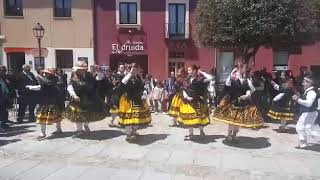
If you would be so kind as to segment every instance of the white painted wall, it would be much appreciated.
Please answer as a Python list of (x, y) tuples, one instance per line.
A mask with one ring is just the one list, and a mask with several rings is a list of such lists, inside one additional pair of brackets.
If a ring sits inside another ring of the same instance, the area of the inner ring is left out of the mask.
[[(48, 56), (45, 59), (45, 67), (56, 67), (56, 61), (55, 54), (55, 50), (59, 49), (64, 50), (73, 50), (73, 64), (74, 64), (79, 61), (78, 60), (79, 57), (88, 57), (88, 66), (93, 65), (94, 63), (94, 49), (92, 48), (47, 48), (48, 52)], [(33, 71), (34, 69), (34, 57), (31, 55), (33, 54), (26, 54), (25, 57), (25, 64), (29, 64), (30, 60), (31, 61), (33, 66), (32, 69)], [(3, 63), (6, 67), (8, 65), (6, 53), (2, 50), (3, 56)], [(67, 69), (66, 71), (70, 72), (73, 70), (71, 69)]]

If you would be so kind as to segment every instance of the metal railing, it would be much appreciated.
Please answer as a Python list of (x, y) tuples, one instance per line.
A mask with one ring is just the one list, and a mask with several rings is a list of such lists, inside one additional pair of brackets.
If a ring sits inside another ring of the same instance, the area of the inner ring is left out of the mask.
[(171, 39), (188, 39), (189, 37), (189, 23), (166, 23), (165, 26), (165, 37)]

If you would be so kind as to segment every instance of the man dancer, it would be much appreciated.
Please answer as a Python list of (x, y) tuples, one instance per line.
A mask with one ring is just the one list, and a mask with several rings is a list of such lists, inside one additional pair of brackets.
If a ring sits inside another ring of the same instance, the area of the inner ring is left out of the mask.
[(301, 114), (298, 121), (296, 125), (296, 130), (299, 136), (300, 144), (295, 148), (306, 148), (308, 145), (307, 140), (307, 136), (316, 137), (320, 138), (320, 135), (319, 126), (317, 130), (315, 128), (315, 122), (317, 118), (318, 114), (317, 109), (319, 96), (318, 95), (315, 86), (314, 88), (315, 82), (315, 80), (310, 76), (306, 76), (303, 80), (302, 85), (304, 89), (304, 93), (302, 97), (297, 96), (299, 95), (295, 95), (291, 98), (295, 101), (300, 105), (300, 114)]

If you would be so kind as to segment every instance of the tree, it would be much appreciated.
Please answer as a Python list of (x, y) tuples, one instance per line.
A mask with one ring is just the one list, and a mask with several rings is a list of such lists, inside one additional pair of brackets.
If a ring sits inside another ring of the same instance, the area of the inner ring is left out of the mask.
[[(318, 19), (319, 15), (319, 0), (199, 0), (196, 11), (196, 24), (195, 33), (198, 41), (203, 45), (207, 47), (224, 48), (233, 48), (241, 51), (242, 59), (244, 63), (248, 63), (251, 57), (254, 57), (258, 50), (262, 46), (271, 47), (278, 46), (292, 48), (303, 44), (312, 43), (315, 39), (315, 33), (319, 31), (320, 24)], [(318, 6), (314, 5), (318, 2)]]

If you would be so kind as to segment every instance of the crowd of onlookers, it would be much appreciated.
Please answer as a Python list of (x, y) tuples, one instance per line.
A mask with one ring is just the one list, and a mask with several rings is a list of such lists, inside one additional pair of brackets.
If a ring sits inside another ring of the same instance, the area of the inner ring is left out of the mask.
[[(23, 65), (22, 72), (12, 74), (7, 72), (6, 66), (0, 66), (0, 110), (1, 130), (8, 128), (11, 123), (22, 123), (25, 116), (25, 113), (27, 106), (29, 111), (29, 122), (34, 122), (35, 120), (34, 112), (37, 104), (41, 103), (41, 83), (44, 77), (42, 72), (43, 68), (37, 69), (35, 73), (32, 73), (30, 65)], [(271, 88), (270, 83), (271, 81), (280, 83), (282, 78), (292, 78), (294, 82), (296, 91), (301, 94), (303, 91), (301, 84), (304, 77), (309, 74), (307, 67), (300, 67), (300, 74), (296, 77), (289, 71), (267, 72), (267, 70), (263, 69), (259, 71), (253, 71), (249, 70), (246, 75), (250, 78), (255, 85), (258, 95), (258, 100), (254, 99), (261, 108), (267, 110), (270, 104), (270, 100), (278, 93)], [(175, 72), (171, 72), (168, 78), (164, 80), (156, 79), (149, 74), (140, 74), (144, 82), (144, 95), (151, 110), (156, 113), (169, 111), (171, 100), (177, 89), (176, 76)], [(105, 91), (107, 95), (106, 101), (108, 101), (108, 94), (111, 94), (113, 83), (113, 77), (117, 72), (117, 70), (113, 71), (102, 66), (95, 65), (90, 67), (90, 72), (95, 76), (99, 74), (103, 74)], [(224, 95), (225, 89), (219, 90), (216, 78), (214, 78), (208, 85), (208, 106), (216, 106), (218, 101)], [(61, 93), (55, 96), (61, 100), (61, 104), (64, 106), (66, 100), (68, 100), (67, 85), (68, 77), (59, 67), (56, 71), (56, 76), (59, 78)], [(8, 121), (8, 110), (13, 108), (14, 100), (17, 100), (17, 104), (19, 104), (17, 111), (17, 117), (16, 122)], [(214, 67), (210, 72), (215, 77), (216, 77), (216, 72)], [(129, 64), (125, 64), (125, 66), (129, 66)], [(256, 88), (260, 86), (262, 88)]]

